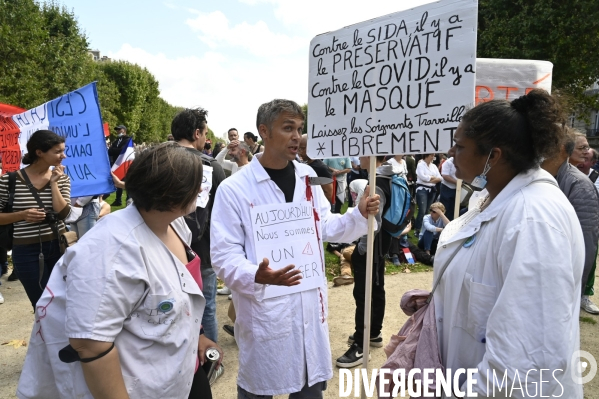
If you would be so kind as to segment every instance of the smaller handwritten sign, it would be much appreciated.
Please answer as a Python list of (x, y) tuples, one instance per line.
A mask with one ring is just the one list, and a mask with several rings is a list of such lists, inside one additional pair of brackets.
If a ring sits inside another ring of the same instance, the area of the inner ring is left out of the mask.
[(318, 249), (319, 243), (317, 238), (312, 206), (308, 201), (289, 203), (255, 206), (251, 208), (251, 216), (256, 253), (256, 257), (260, 263), (264, 257), (269, 259), (269, 268), (277, 270), (292, 264), (302, 272), (301, 284), (290, 287), (269, 285), (266, 287), (265, 298), (271, 298), (317, 288), (324, 285), (325, 278), (322, 258)]
[(197, 207), (205, 208), (209, 201), (210, 197), (210, 191), (212, 187), (212, 177), (213, 169), (211, 166), (203, 165), (203, 178), (201, 186), (201, 191), (199, 192), (196, 204)]

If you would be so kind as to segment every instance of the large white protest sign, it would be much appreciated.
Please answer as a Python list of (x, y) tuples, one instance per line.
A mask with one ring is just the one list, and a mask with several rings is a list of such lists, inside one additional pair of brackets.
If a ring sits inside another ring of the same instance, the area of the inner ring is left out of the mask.
[(477, 14), (477, 0), (444, 0), (363, 22), (315, 37), (310, 44), (309, 90), (308, 113), (308, 153), (313, 158), (419, 153), (447, 152), (451, 146), (453, 135), (466, 108), (474, 104)]
[(260, 263), (264, 257), (269, 259), (269, 267), (276, 270), (291, 265), (302, 272), (301, 284), (291, 287), (269, 285), (265, 288), (265, 298), (270, 298), (308, 290), (322, 286), (325, 280), (323, 262), (321, 256), (321, 251), (317, 237), (312, 205), (307, 201), (300, 202), (255, 206), (251, 208), (252, 227), (256, 251), (256, 257)]
[(512, 100), (526, 94), (530, 91), (536, 88), (543, 89), (551, 93), (552, 77), (552, 72), (553, 64), (548, 61), (476, 58), (476, 79), (475, 102), (477, 106), (480, 103), (497, 99)]

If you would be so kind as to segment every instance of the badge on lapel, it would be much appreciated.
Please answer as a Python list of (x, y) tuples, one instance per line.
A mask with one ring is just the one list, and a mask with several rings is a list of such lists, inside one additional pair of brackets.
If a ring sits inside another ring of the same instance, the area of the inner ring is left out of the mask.
[(475, 243), (476, 239), (476, 234), (474, 234), (466, 240), (466, 241), (463, 245), (464, 248), (469, 248)]

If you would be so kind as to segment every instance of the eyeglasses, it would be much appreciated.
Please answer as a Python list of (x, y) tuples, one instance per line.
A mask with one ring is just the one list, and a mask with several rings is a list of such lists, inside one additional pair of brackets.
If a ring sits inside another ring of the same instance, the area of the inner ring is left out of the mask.
[(591, 148), (588, 146), (579, 146), (581, 147), (577, 147), (576, 149), (582, 151), (587, 151)]

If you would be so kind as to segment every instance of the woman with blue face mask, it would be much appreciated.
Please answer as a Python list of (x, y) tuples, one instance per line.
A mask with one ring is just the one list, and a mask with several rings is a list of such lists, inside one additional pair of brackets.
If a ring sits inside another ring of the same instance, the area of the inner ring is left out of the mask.
[(467, 213), (448, 224), (441, 233), (434, 265), (434, 279), (440, 282), (434, 294), (435, 316), (442, 362), (446, 370), (473, 369), (473, 375), (462, 374), (454, 397), (465, 397), (468, 389), (482, 397), (512, 397), (511, 387), (515, 386), (528, 396), (540, 391), (545, 395), (582, 399), (582, 383), (573, 377), (579, 360), (573, 356), (579, 349), (579, 323), (581, 280), (584, 261), (584, 247), (581, 228), (573, 208), (558, 186), (553, 176), (539, 167), (542, 160), (550, 157), (557, 151), (564, 138), (564, 116), (556, 100), (545, 91), (536, 89), (513, 101), (495, 100), (480, 104), (465, 114), (454, 136), (455, 143), (448, 154), (454, 157), (457, 178), (488, 191)]

